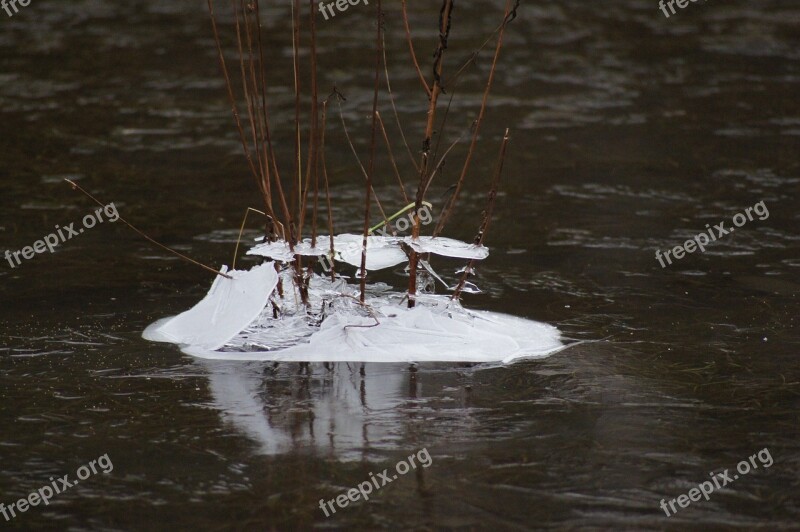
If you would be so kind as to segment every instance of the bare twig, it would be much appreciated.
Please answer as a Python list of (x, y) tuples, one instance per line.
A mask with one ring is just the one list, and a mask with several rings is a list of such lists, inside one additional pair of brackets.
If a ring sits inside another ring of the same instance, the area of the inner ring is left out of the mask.
[[(351, 138), (343, 115), (343, 111), (341, 106), (341, 102), (343, 98), (339, 92), (334, 87), (334, 93), (337, 97), (336, 100), (340, 118), (345, 136), (345, 137), (366, 181), (368, 178), (368, 173), (360, 159)], [(371, 190), (379, 210), (384, 220), (386, 219), (386, 215), (377, 194), (376, 195), (373, 188)]]
[(378, 124), (378, 96), (380, 88), (380, 71), (382, 55), (382, 36), (383, 26), (381, 0), (376, 1), (376, 24), (377, 28), (375, 68), (372, 114), (370, 152), (368, 166), (366, 190), (365, 194), (364, 225), (362, 245), (360, 289), (360, 299), (363, 304), (365, 300), (367, 247), (370, 225), (370, 212), (373, 176), (375, 159), (377, 130)]
[(409, 200), (398, 168), (384, 124), (379, 112), (376, 112), (377, 119), (379, 123), (384, 140), (386, 144), (389, 157), (401, 190), (404, 199), (407, 203)]
[(259, 174), (252, 159), (238, 110), (232, 83), (222, 49), (221, 41), (219, 36), (213, 4), (213, 0), (207, 0), (214, 37), (220, 64), (226, 84), (227, 92), (232, 111), (246, 159), (258, 186), (261, 187), (259, 178)]
[[(284, 239), (288, 241), (293, 245), (293, 236), (291, 233), (291, 222), (289, 210), (282, 184), (275, 154), (272, 144), (266, 95), (267, 90), (264, 55), (261, 34), (261, 26), (259, 0), (254, 0), (256, 12), (256, 21), (258, 28), (258, 45), (260, 57), (260, 72), (262, 81), (261, 86), (262, 106), (266, 146), (265, 150), (268, 149), (269, 157), (272, 162), (273, 173), (284, 218)], [(290, 229), (290, 234), (286, 236), (286, 228)], [(267, 178), (269, 181), (269, 169), (267, 166)]]
[(513, 12), (511, 6), (512, 0), (507, 0), (504, 19), (504, 22), (499, 31), (494, 55), (487, 82), (484, 92), (480, 109), (473, 130), (472, 138), (462, 170), (453, 193), (445, 207), (433, 233), (434, 236), (438, 236), (452, 213), (453, 209), (456, 204), (472, 159), (483, 119), (485, 115), (486, 108), (494, 77), (498, 60), (502, 47), (505, 28), (510, 21), (509, 17)]
[(231, 269), (235, 269), (236, 262), (238, 254), (239, 247), (246, 223), (249, 212), (255, 212), (265, 216), (267, 216), (266, 213), (256, 209), (248, 207), (243, 218), (242, 222), (238, 236), (232, 261)]
[[(325, 154), (325, 140), (327, 113), (327, 108), (328, 100), (326, 99), (323, 103), (321, 131), (320, 151), (327, 206), (327, 211), (329, 235), (330, 243), (331, 257), (335, 256), (334, 241), (334, 229), (330, 190), (327, 169)], [(330, 259), (331, 264), (330, 268), (331, 280), (335, 280), (335, 270), (334, 261)]]
[[(294, 159), (295, 169), (295, 183), (293, 191), (293, 197), (296, 192), (298, 201), (298, 208), (302, 208), (302, 172), (301, 149), (300, 116), (300, 110), (301, 106), (300, 97), (299, 60), (300, 32), (300, 5), (299, 0), (292, 0), (292, 20), (293, 36), (292, 45), (295, 100), (295, 155)], [(297, 234), (298, 240), (301, 235)]]
[[(420, 219), (419, 214), (424, 198), (424, 192), (427, 188), (429, 179), (427, 174), (431, 140), (435, 121), (436, 107), (441, 90), (441, 80), (443, 56), (447, 46), (450, 31), (453, 6), (453, 0), (443, 0), (440, 13), (439, 28), (439, 39), (434, 56), (433, 77), (433, 82), (430, 93), (430, 101), (424, 138), (421, 162), (419, 166), (419, 181), (415, 203), (414, 220), (412, 234), (412, 238), (418, 238), (420, 233)], [(409, 264), (408, 307), (415, 307), (416, 283), (419, 255), (412, 249), (410, 253)]]
[[(187, 261), (213, 273), (229, 279), (233, 279), (232, 277), (215, 269), (201, 263), (181, 253), (158, 242), (131, 224), (121, 216), (117, 219), (122, 222), (135, 232), (150, 242), (159, 247)], [(107, 206), (81, 187), (76, 183), (66, 178), (63, 180), (71, 185), (74, 190), (78, 190), (88, 197), (102, 208)]]
[(409, 47), (409, 51), (415, 68), (420, 81), (429, 98), (432, 96), (432, 92), (422, 73), (415, 54), (407, 12), (406, 5), (406, 0), (401, 0), (401, 4), (403, 20), (406, 33), (407, 42)]
[[(314, 0), (310, 0), (310, 73), (311, 95), (311, 125), (309, 135), (309, 142), (305, 188), (302, 199), (298, 230), (298, 238), (302, 238), (302, 230), (306, 217), (308, 195), (313, 181), (316, 192), (318, 180), (317, 174), (318, 126), (319, 113), (318, 108), (317, 61), (316, 36), (316, 12)], [(316, 242), (316, 212), (313, 217), (312, 228), (312, 243)]]
[(451, 144), (439, 160), (439, 161), (431, 172), (427, 182), (426, 188), (423, 192), (423, 197), (427, 192), (429, 187), (433, 180), (435, 176), (441, 169), (444, 165), (449, 154), (463, 139), (470, 130), (471, 129), (467, 129)]
[(396, 105), (393, 91), (392, 90), (389, 76), (388, 65), (385, 42), (385, 31), (382, 37), (383, 41), (383, 57), (385, 76), (388, 96), (393, 110), (395, 121), (410, 160), (416, 171), (419, 171), (418, 165), (413, 155), (410, 147), (405, 135)]
[(374, 319), (376, 323), (371, 325), (347, 325), (343, 327), (345, 330), (349, 328), (371, 328), (380, 325), (380, 321), (379, 321), (373, 308), (369, 305), (355, 297), (351, 295), (341, 293), (343, 294), (338, 294), (338, 297), (350, 298), (355, 300), (361, 306), (366, 309), (372, 319)]
[[(485, 210), (484, 210), (482, 222), (474, 241), (475, 245), (482, 245), (489, 227), (497, 194), (497, 190), (504, 164), (507, 146), (509, 139), (509, 130), (507, 127), (502, 141), (498, 160), (491, 182)], [(453, 301), (458, 298), (474, 266), (475, 261), (473, 258), (465, 268), (464, 272), (452, 296)]]
[(505, 17), (502, 23), (496, 27), (494, 31), (485, 39), (481, 46), (474, 50), (453, 75), (449, 77), (443, 85), (446, 89), (449, 96), (448, 103), (444, 111), (442, 122), (439, 128), (440, 135), (439, 135), (434, 153), (433, 159), (436, 159), (443, 136), (456, 90), (461, 80), (462, 74), (471, 66), (476, 64), (479, 53), (486, 47), (494, 36), (509, 23), (516, 18), (516, 12), (520, 4), (520, 0), (515, 0), (515, 5)]

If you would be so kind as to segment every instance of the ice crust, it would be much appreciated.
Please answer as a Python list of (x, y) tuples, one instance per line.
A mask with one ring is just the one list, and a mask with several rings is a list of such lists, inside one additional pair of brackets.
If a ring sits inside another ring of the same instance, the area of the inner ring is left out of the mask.
[[(356, 288), (339, 279), (333, 281), (323, 276), (314, 276), (309, 287), (309, 309), (322, 309), (313, 315), (291, 294), (269, 301), (277, 285), (279, 277), (271, 261), (247, 271), (228, 272), (234, 279), (216, 278), (207, 296), (191, 309), (177, 316), (156, 322), (147, 328), (142, 336), (149, 340), (178, 344), (185, 353), (205, 359), (248, 361), (333, 362), (511, 362), (518, 359), (545, 357), (563, 348), (559, 331), (550, 325), (499, 313), (467, 310), (447, 295), (419, 294), (416, 307), (408, 310), (404, 294), (392, 292), (387, 285), (371, 285), (365, 307), (358, 305)], [(284, 289), (291, 291), (291, 272), (285, 272)], [(273, 317), (273, 303), (282, 310), (278, 319)]]
[(417, 253), (431, 253), (446, 257), (468, 259), (482, 260), (488, 257), (489, 253), (488, 248), (481, 245), (472, 244), (450, 238), (439, 237), (422, 236), (416, 239), (411, 237), (407, 237), (403, 240), (412, 247)]
[[(373, 271), (392, 267), (407, 261), (408, 257), (400, 245), (405, 243), (419, 253), (429, 253), (454, 258), (481, 260), (488, 257), (489, 252), (486, 247), (449, 238), (424, 236), (418, 238), (371, 235), (367, 237), (367, 256), (366, 269)], [(293, 252), (286, 240), (259, 244), (249, 250), (246, 254), (261, 256), (269, 259), (287, 263), (294, 262), (294, 255), (309, 256), (323, 256), (331, 254), (330, 236), (318, 236), (314, 247), (308, 238), (295, 246)], [(363, 235), (349, 233), (334, 236), (333, 257), (334, 259), (360, 268), (363, 242)]]
[(189, 345), (208, 350), (215, 350), (225, 345), (261, 314), (278, 282), (278, 275), (272, 263), (266, 263), (245, 271), (235, 270), (228, 272), (227, 267), (223, 266), (220, 271), (234, 278), (216, 277), (207, 295), (191, 309), (174, 317), (158, 321), (146, 328), (142, 336), (147, 340)]

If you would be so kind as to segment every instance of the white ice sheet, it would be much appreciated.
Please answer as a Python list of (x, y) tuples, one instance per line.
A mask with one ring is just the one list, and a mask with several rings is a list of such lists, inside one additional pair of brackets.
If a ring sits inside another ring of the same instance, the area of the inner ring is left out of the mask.
[(248, 271), (235, 270), (228, 272), (224, 265), (220, 272), (229, 274), (233, 279), (217, 276), (205, 298), (191, 309), (176, 316), (158, 321), (151, 325), (144, 331), (143, 336), (147, 340), (187, 345), (203, 349), (212, 350), (220, 348), (239, 333), (263, 311), (270, 295), (277, 285), (278, 277), (273, 263), (267, 262)]

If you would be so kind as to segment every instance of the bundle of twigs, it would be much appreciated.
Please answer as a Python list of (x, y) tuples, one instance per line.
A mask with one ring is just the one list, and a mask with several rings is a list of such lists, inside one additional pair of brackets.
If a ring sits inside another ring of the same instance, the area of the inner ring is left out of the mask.
[[(229, 67), (220, 33), (222, 27), (213, 0), (207, 0), (218, 56), (238, 134), (248, 165), (263, 200), (266, 238), (270, 241), (285, 240), (293, 251), (306, 232), (310, 235), (312, 248), (316, 246), (319, 216), (320, 188), (324, 190), (330, 245), (333, 250), (334, 223), (325, 153), (326, 122), (331, 98), (337, 106), (344, 136), (358, 159), (341, 108), (342, 96), (335, 87), (328, 98), (320, 100), (318, 88), (316, 1), (310, 0), (305, 11), (299, 0), (284, 0), (291, 3), (294, 101), (294, 129), (291, 185), (284, 187), (274, 146), (269, 111), (268, 76), (259, 0), (230, 0), (232, 23), (227, 25), (232, 34), (238, 64)], [(428, 106), (418, 163), (414, 159), (400, 121), (391, 87), (386, 60), (384, 15), (381, 0), (375, 0), (374, 5), (376, 24), (374, 74), (369, 153), (366, 165), (359, 163), (365, 182), (364, 223), (360, 275), (360, 300), (365, 302), (367, 238), (371, 231), (371, 208), (374, 201), (386, 225), (390, 223), (373, 187), (378, 139), (384, 140), (392, 167), (405, 200), (409, 201), (379, 108), (384, 83), (403, 142), (419, 178), (413, 202), (413, 238), (419, 238), (421, 229), (420, 213), (431, 185), (452, 149), (469, 135), (470, 140), (461, 169), (435, 226), (433, 236), (438, 236), (454, 212), (469, 171), (484, 118), (507, 25), (516, 17), (519, 0), (506, 0), (503, 18), (491, 35), (450, 75), (446, 75), (445, 58), (452, 26), (455, 0), (442, 0), (438, 24), (438, 34), (430, 81), (423, 73), (416, 55), (405, 0), (401, 0), (400, 7), (410, 58), (428, 102)], [(493, 39), (495, 48), (479, 111), (471, 124), (470, 131), (461, 135), (440, 156), (439, 152), (454, 94), (465, 71), (476, 62), (478, 55)], [(498, 162), (491, 180), (489, 198), (476, 242), (482, 245), (488, 226), (509, 137), (506, 129)], [(294, 256), (294, 279), (303, 301), (307, 302), (311, 267), (304, 271), (301, 255)], [(409, 264), (408, 305), (414, 307), (417, 288), (417, 272), (420, 254), (408, 248)], [(454, 299), (459, 296), (472, 266), (470, 262), (454, 292)], [(309, 88), (301, 87), (302, 73), (308, 71)], [(307, 60), (300, 64), (302, 45), (307, 46)], [(441, 107), (444, 111), (438, 128), (436, 124)], [(445, 93), (450, 96), (446, 104), (439, 103)], [(304, 154), (302, 135), (308, 136)], [(438, 129), (438, 138), (434, 146), (434, 132)]]

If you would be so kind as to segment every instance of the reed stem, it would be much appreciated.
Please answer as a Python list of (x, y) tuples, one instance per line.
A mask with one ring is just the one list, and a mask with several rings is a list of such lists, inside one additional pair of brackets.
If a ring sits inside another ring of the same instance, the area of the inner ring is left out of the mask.
[[(500, 152), (496, 166), (492, 176), (486, 207), (483, 213), (482, 222), (474, 241), (475, 245), (483, 245), (491, 220), (499, 183), (504, 165), (507, 147), (509, 140), (509, 129), (506, 128), (501, 145)], [(474, 266), (475, 260), (471, 259), (465, 268), (464, 272), (458, 284), (455, 289), (451, 299), (458, 299), (461, 292)]]
[[(453, 0), (443, 0), (440, 13), (439, 28), (439, 38), (436, 50), (434, 54), (433, 81), (430, 91), (430, 99), (426, 126), (422, 148), (422, 154), (419, 169), (419, 183), (415, 200), (415, 206), (412, 238), (417, 239), (420, 233), (420, 218), (419, 214), (424, 198), (424, 193), (428, 185), (428, 177), (427, 170), (436, 113), (436, 107), (441, 90), (441, 79), (443, 58), (450, 32), (453, 6)], [(418, 254), (412, 248), (410, 252), (409, 265), (408, 308), (413, 308), (415, 304), (417, 270), (419, 258)]]
[(374, 86), (373, 96), (371, 130), (370, 151), (368, 164), (364, 214), (364, 228), (362, 244), (360, 289), (360, 303), (365, 304), (367, 247), (370, 225), (370, 212), (373, 176), (375, 159), (378, 121), (378, 98), (380, 87), (380, 78), (383, 49), (382, 45), (383, 17), (381, 0), (376, 1), (376, 23), (377, 29)]
[(439, 235), (451, 215), (456, 204), (471, 162), (477, 142), (481, 124), (484, 118), (489, 96), (493, 82), (500, 53), (503, 43), (503, 38), (506, 26), (514, 18), (509, 18), (514, 12), (511, 7), (512, 0), (507, 0), (503, 24), (500, 26), (494, 55), (487, 82), (483, 94), (481, 106), (474, 127), (471, 141), (462, 170), (453, 193), (442, 212), (440, 219), (435, 228), (433, 234), (434, 237)]

